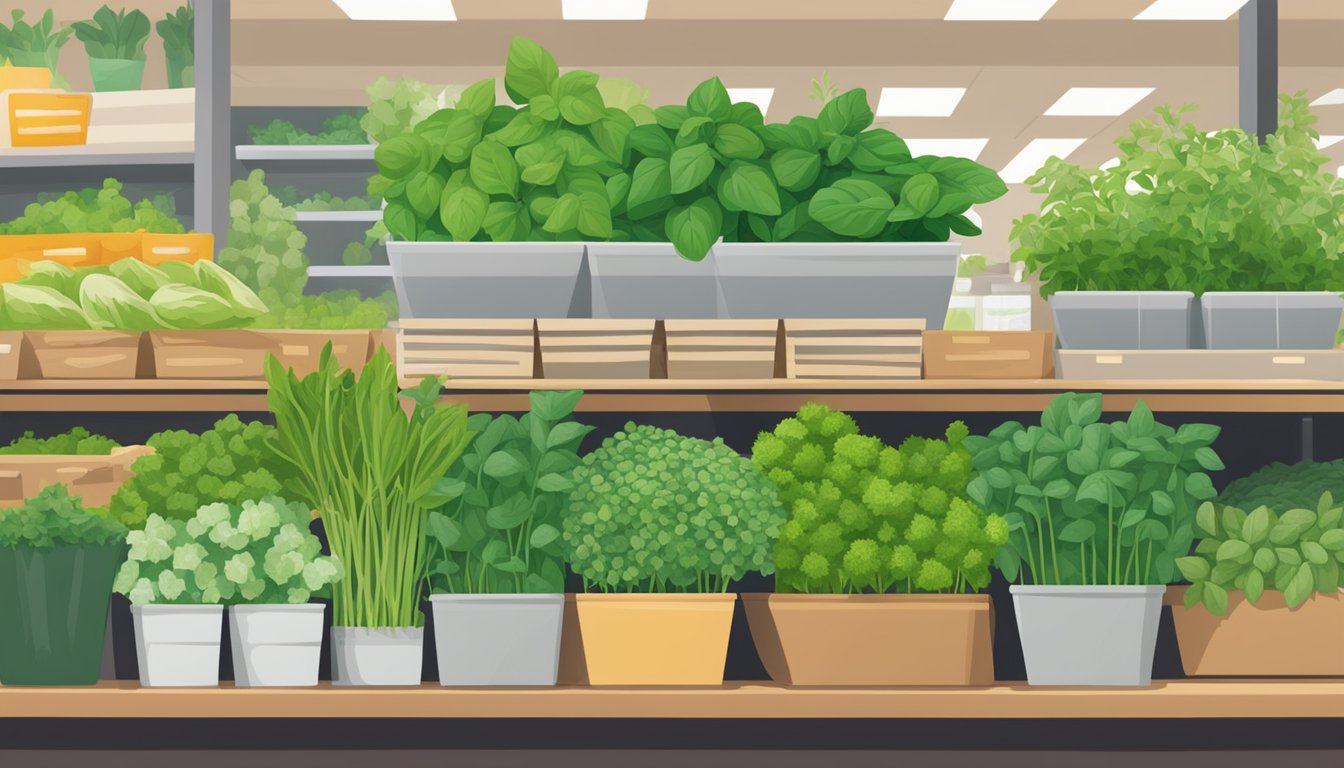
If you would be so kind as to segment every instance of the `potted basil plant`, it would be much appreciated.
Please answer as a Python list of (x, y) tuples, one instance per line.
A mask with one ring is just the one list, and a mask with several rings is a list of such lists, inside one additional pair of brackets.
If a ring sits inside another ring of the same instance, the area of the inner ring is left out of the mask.
[(99, 92), (140, 90), (142, 84), (145, 62), (145, 46), (151, 31), (150, 21), (142, 11), (135, 9), (116, 11), (103, 4), (94, 14), (91, 20), (72, 23), (75, 36), (84, 44), (88, 55), (94, 89)]
[(1188, 553), (1193, 538), (1196, 507), (1216, 495), (1206, 471), (1224, 468), (1212, 446), (1220, 428), (1203, 424), (1187, 424), (1174, 428), (1158, 423), (1141, 400), (1125, 421), (1102, 423), (1102, 396), (1068, 393), (1055, 397), (1042, 414), (1039, 426), (1008, 422), (985, 436), (966, 439), (976, 473), (966, 492), (981, 508), (1006, 518), (1010, 537), (995, 562), (1012, 585), (1011, 589), (1030, 685), (1150, 685), (1158, 624), (1165, 586), (1180, 579), (1175, 561)]
[(532, 392), (530, 411), (522, 416), (475, 414), (468, 419), (467, 428), (475, 435), (469, 448), (436, 490), (452, 501), (430, 514), (427, 530), (427, 579), (430, 586), (440, 681), (444, 685), (555, 685), (557, 677), (564, 606), (565, 568), (559, 518), (573, 485), (570, 474), (579, 461), (578, 444), (592, 429), (569, 418), (582, 392)]

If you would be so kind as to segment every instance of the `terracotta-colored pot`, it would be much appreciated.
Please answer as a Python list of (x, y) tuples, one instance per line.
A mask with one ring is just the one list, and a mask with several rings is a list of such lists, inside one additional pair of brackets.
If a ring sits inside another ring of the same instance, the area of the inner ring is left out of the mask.
[(1171, 606), (1184, 672), (1191, 676), (1344, 676), (1344, 654), (1340, 653), (1338, 642), (1344, 635), (1344, 591), (1328, 594), (1315, 594), (1295, 610), (1289, 608), (1281, 592), (1266, 591), (1253, 606), (1241, 592), (1229, 592), (1226, 617), (1214, 616), (1201, 605), (1189, 609), (1184, 606), (1185, 587), (1171, 587), (1165, 601)]
[[(653, 594), (579, 594), (574, 596), (580, 647), (574, 648), (574, 635), (566, 628), (562, 642), (561, 683), (572, 683), (586, 671), (587, 683), (594, 686), (615, 685), (673, 685), (716, 686), (722, 684), (736, 594)], [(575, 653), (581, 651), (582, 661), (577, 660)]]
[(807, 686), (954, 686), (993, 684), (992, 631), (992, 607), (988, 595), (903, 595), (742, 594), (744, 605), (757, 650), (772, 679), (783, 684)]

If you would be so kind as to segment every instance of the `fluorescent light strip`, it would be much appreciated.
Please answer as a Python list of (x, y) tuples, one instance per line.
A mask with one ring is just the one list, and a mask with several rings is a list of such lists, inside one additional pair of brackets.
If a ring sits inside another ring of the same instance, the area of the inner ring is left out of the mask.
[(1311, 106), (1333, 106), (1344, 105), (1344, 88), (1336, 88), (1320, 97), (1311, 103)]
[(1156, 0), (1136, 16), (1134, 20), (1207, 20), (1219, 21), (1228, 19), (1240, 10), (1247, 0)]
[(954, 0), (944, 19), (950, 21), (1039, 21), (1055, 4), (1056, 0)]
[(912, 156), (917, 157), (925, 155), (964, 157), (975, 161), (983, 151), (989, 140), (988, 138), (905, 138), (905, 142)]
[(362, 21), (456, 21), (457, 19), (451, 0), (333, 0), (336, 4), (351, 20)]
[(1107, 170), (1120, 166), (1120, 158), (1115, 157), (1099, 165), (1099, 170)]
[(883, 87), (876, 112), (878, 117), (942, 117), (951, 116), (966, 92), (966, 88), (956, 87)]
[(1122, 116), (1154, 91), (1152, 87), (1072, 87), (1061, 96), (1044, 114), (1048, 116)]
[(1065, 159), (1074, 151), (1085, 142), (1086, 138), (1036, 138), (1029, 143), (999, 172), (1005, 183), (1016, 184), (1023, 183), (1041, 168), (1047, 159), (1053, 156)]
[(730, 99), (734, 103), (748, 102), (756, 104), (763, 115), (767, 114), (775, 88), (726, 88)]
[(1335, 145), (1344, 140), (1344, 136), (1338, 135), (1322, 135), (1318, 138), (1313, 140), (1317, 149), (1323, 150)]
[(562, 18), (566, 20), (646, 20), (648, 0), (562, 0)]

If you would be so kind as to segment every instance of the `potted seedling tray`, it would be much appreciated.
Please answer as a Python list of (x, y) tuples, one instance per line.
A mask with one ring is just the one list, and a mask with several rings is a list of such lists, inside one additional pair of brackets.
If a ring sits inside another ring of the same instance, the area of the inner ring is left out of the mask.
[(371, 355), (371, 333), (366, 330), (335, 331), (325, 330), (221, 330), (175, 331), (148, 331), (152, 351), (155, 377), (163, 379), (263, 379), (266, 356), (271, 353), (286, 367), (303, 376), (315, 371), (322, 351), (329, 342), (342, 367), (359, 370)]
[(744, 320), (714, 320), (670, 319), (664, 321), (668, 379), (767, 379), (776, 377), (780, 324), (777, 320), (750, 319)]
[(545, 378), (562, 379), (604, 378), (611, 379), (646, 379), (651, 377), (655, 320), (538, 319), (537, 326), (542, 373)]
[(923, 337), (924, 377), (928, 379), (1037, 379), (1052, 378), (1054, 374), (1053, 334), (1045, 331), (925, 331)]
[(786, 371), (789, 378), (808, 379), (916, 379), (921, 377), (924, 319), (785, 319), (783, 323), (785, 342)]
[(534, 378), (536, 365), (535, 320), (529, 319), (428, 319), (402, 318), (394, 324), (400, 378), (446, 375), (454, 378), (523, 379)]

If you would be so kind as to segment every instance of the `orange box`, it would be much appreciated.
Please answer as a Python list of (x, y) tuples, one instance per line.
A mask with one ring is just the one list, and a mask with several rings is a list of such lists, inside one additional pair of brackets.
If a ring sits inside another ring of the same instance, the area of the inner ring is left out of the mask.
[(177, 261), (194, 262), (206, 259), (213, 259), (214, 253), (213, 235), (207, 234), (161, 234), (143, 233), (142, 238), (141, 260), (154, 267), (168, 261)]
[(87, 141), (92, 99), (90, 94), (73, 94), (51, 91), (18, 90), (6, 92), (0, 97), (7, 101), (6, 113), (9, 130), (9, 144), (14, 147), (45, 147), (86, 145)]
[(32, 67), (0, 66), (0, 92), (12, 90), (46, 90), (51, 88), (52, 80), (52, 74), (50, 70), (44, 67)]
[(125, 258), (140, 258), (143, 250), (143, 231), (132, 233), (101, 233), (90, 236), (97, 239), (100, 247), (100, 263), (106, 265)]
[(92, 266), (101, 263), (102, 258), (100, 236), (87, 234), (41, 234), (37, 235), (14, 235), (0, 236), (0, 282), (12, 282), (27, 276), (33, 263), (44, 261), (55, 261), (70, 267)]

